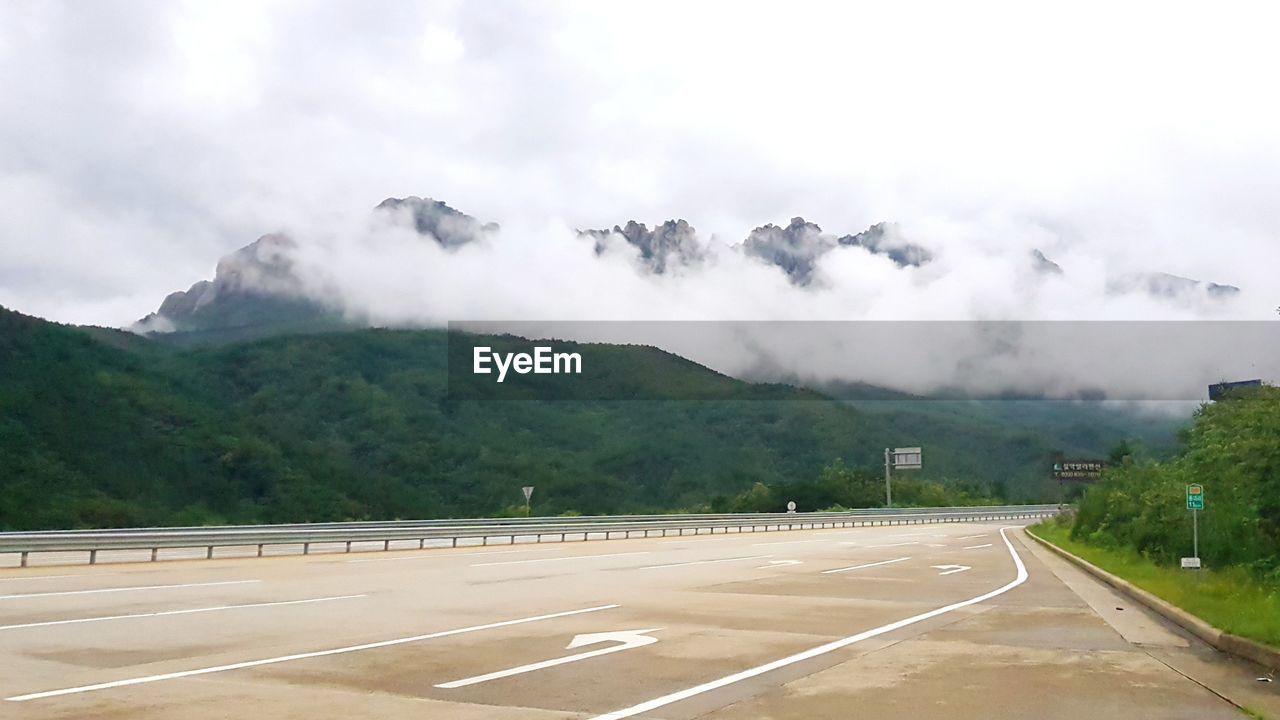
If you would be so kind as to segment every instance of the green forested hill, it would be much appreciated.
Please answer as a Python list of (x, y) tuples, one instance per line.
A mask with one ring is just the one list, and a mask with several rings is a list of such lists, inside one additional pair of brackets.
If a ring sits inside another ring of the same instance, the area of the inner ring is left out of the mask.
[(664, 387), (680, 398), (701, 387), (720, 400), (454, 402), (446, 397), (446, 334), (442, 331), (363, 330), (267, 339), (216, 347), (182, 348), (118, 332), (58, 325), (0, 310), (0, 529), (224, 522), (267, 522), (497, 514), (520, 502), (519, 486), (536, 485), (534, 513), (609, 513), (733, 507), (729, 500), (760, 483), (777, 489), (771, 502), (784, 503), (790, 488), (815, 503), (831, 503), (831, 496), (802, 489), (839, 457), (865, 481), (878, 475), (885, 445), (926, 445), (926, 478), (1011, 500), (1035, 500), (1049, 496), (1043, 479), (1051, 452), (1078, 450), (1043, 433), (938, 414), (886, 411), (872, 413), (818, 398), (810, 390), (742, 383), (652, 348), (610, 345), (608, 370), (582, 381), (650, 389), (648, 397), (661, 397)]

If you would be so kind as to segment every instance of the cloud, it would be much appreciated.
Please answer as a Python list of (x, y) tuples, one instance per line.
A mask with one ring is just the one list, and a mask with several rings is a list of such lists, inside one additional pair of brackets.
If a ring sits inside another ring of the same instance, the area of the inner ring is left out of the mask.
[[(0, 304), (60, 320), (124, 325), (152, 310), (165, 294), (208, 276), (216, 260), (268, 231), (291, 230), (316, 268), (341, 259), (316, 292), (340, 292), (347, 306), (389, 320), (528, 312), (533, 296), (541, 313), (634, 317), (660, 313), (713, 318), (1102, 317), (1271, 316), (1280, 235), (1280, 97), (1264, 92), (1280, 54), (1268, 34), (1278, 11), (1263, 3), (1204, 8), (1076, 3), (1055, 8), (1003, 2), (831, 7), (830, 3), (521, 2), (312, 3), (3, 3), (0, 15)], [(782, 224), (800, 215), (841, 236), (887, 220), (936, 255), (924, 268), (901, 270), (856, 248), (834, 248), (820, 262), (828, 283), (815, 293), (795, 288), (774, 270), (725, 249), (765, 223)], [(597, 258), (572, 230), (681, 217), (696, 226), (713, 254), (704, 267), (667, 278), (637, 273), (628, 258)], [(489, 244), (453, 253), (365, 226), (368, 208), (380, 198), (430, 194), (504, 229)], [(1106, 295), (1107, 278), (1157, 271), (1243, 287), (1230, 303), (1172, 305), (1140, 294)], [(1023, 271), (1034, 248), (1064, 267), (1062, 278), (1033, 278)]]

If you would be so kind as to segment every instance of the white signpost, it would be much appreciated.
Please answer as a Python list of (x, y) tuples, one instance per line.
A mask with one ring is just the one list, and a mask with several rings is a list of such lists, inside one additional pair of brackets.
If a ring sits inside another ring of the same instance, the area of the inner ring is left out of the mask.
[(534, 486), (524, 486), (522, 489), (525, 500), (526, 506), (526, 516), (528, 516), (530, 511), (530, 502), (532, 494), (534, 490)]
[(922, 447), (907, 447), (903, 448), (885, 449), (885, 477), (886, 507), (892, 507), (891, 475), (892, 469), (903, 470), (922, 469)]
[(1197, 483), (1186, 486), (1186, 508), (1191, 512), (1193, 521), (1193, 557), (1181, 557), (1181, 568), (1186, 569), (1201, 569), (1201, 561), (1198, 551), (1198, 513), (1205, 508), (1205, 496), (1203, 486)]

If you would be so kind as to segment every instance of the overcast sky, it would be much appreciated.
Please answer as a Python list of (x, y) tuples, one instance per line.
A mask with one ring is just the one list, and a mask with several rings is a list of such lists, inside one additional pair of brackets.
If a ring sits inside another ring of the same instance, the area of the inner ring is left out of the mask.
[[(155, 309), (166, 294), (212, 275), (217, 258), (277, 228), (342, 226), (388, 196), (427, 195), (503, 227), (607, 227), (633, 218), (651, 223), (683, 216), (705, 237), (738, 243), (752, 227), (801, 215), (841, 235), (885, 219), (899, 222), (909, 237), (947, 256), (1043, 251), (1081, 282), (1094, 275), (1158, 270), (1244, 288), (1232, 314), (1266, 318), (1280, 302), (1280, 94), (1274, 90), (1280, 60), (1275, 3), (1044, 3), (618, 2), (390, 2), (39, 2), (4, 0), (0, 16), (0, 305), (60, 321), (123, 325)], [(998, 274), (969, 274), (964, 297), (978, 307)], [(1072, 310), (1068, 294), (1058, 292), (1059, 316)]]

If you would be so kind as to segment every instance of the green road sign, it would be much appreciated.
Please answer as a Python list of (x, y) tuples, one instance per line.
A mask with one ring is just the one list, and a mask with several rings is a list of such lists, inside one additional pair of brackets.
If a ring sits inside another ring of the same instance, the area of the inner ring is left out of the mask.
[(1188, 510), (1204, 510), (1204, 492), (1203, 487), (1199, 484), (1191, 484), (1186, 487), (1186, 502)]

